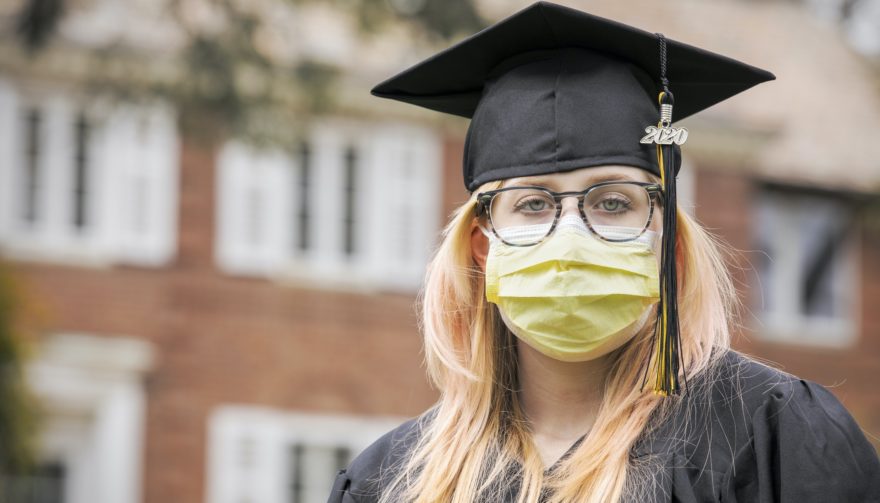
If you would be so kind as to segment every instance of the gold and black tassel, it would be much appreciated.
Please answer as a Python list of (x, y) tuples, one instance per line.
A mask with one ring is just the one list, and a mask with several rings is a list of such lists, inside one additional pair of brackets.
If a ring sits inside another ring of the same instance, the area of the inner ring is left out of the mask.
[[(678, 393), (680, 389), (679, 382), (679, 372), (682, 366), (681, 344), (677, 300), (677, 275), (675, 245), (676, 241), (677, 206), (676, 201), (675, 151), (672, 145), (663, 145), (656, 145), (664, 197), (663, 230), (661, 247), (660, 300), (658, 307), (657, 325), (655, 331), (656, 374), (653, 389), (655, 393), (665, 396)], [(666, 99), (671, 99), (671, 95), (663, 91), (660, 95), (661, 106)]]
[[(676, 175), (675, 171), (676, 161), (674, 144), (683, 144), (687, 137), (687, 130), (683, 128), (673, 128), (671, 124), (672, 120), (673, 95), (669, 89), (666, 74), (666, 49), (665, 38), (658, 33), (660, 44), (661, 79), (662, 89), (659, 95), (660, 120), (656, 128), (647, 127), (646, 132), (655, 131), (651, 143), (656, 143), (657, 158), (663, 192), (664, 203), (660, 274), (660, 297), (653, 337), (653, 365), (654, 373), (653, 392), (663, 396), (678, 394), (681, 390), (679, 375), (683, 366), (677, 299), (676, 236), (677, 212)], [(652, 366), (650, 357), (644, 377), (647, 382), (647, 369)]]

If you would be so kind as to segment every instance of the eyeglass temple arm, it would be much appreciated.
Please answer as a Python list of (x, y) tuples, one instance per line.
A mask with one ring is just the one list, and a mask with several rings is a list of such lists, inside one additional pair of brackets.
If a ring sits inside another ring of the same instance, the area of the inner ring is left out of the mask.
[(477, 199), (475, 209), (475, 216), (479, 217), (483, 216), (486, 212), (488, 207), (488, 200), (492, 198), (486, 194), (480, 194)]

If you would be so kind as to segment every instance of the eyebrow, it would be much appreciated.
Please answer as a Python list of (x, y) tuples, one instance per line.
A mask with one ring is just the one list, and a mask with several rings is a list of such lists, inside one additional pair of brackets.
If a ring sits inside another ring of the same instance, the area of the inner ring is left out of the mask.
[[(644, 182), (645, 180), (639, 179), (633, 176), (627, 174), (611, 173), (605, 173), (586, 178), (586, 186), (609, 181), (629, 181)], [(538, 186), (548, 188), (555, 191), (559, 187), (552, 177), (531, 177), (526, 180), (519, 180), (509, 184), (504, 185), (505, 187), (528, 186)]]

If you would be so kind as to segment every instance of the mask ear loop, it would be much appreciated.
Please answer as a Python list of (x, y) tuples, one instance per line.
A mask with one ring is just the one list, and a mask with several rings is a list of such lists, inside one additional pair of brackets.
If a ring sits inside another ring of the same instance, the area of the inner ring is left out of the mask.
[[(676, 199), (675, 160), (675, 152), (672, 143), (663, 144), (658, 141), (656, 146), (657, 158), (664, 198), (663, 231), (661, 241), (660, 297), (653, 335), (654, 356), (653, 363), (655, 372), (653, 386), (654, 393), (663, 396), (675, 395), (680, 392), (679, 373), (687, 386), (686, 377), (682, 374), (683, 364), (677, 300), (676, 235), (677, 211)], [(666, 77), (666, 41), (663, 35), (657, 33), (660, 46), (660, 75), (663, 90), (659, 93), (658, 98), (661, 114), (657, 128), (663, 130), (670, 128), (674, 98), (668, 87), (669, 83)], [(647, 383), (647, 371), (651, 366), (651, 356), (645, 368), (642, 387)], [(672, 165), (673, 173), (667, 172)]]

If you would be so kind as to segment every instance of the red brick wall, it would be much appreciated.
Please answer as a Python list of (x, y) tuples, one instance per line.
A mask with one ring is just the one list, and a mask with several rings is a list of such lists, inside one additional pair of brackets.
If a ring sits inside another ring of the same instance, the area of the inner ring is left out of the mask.
[(464, 144), (464, 139), (459, 136), (448, 136), (444, 142), (444, 159), (442, 209), (440, 227), (445, 226), (454, 210), (468, 199), (469, 195), (464, 186), (462, 170), (462, 160)]
[(207, 140), (194, 140), (190, 142), (182, 142), (180, 161), (180, 176), (178, 212), (178, 250), (175, 260), (178, 267), (186, 269), (214, 268), (213, 255), (215, 224), (214, 215), (216, 200), (216, 165), (217, 149)]

